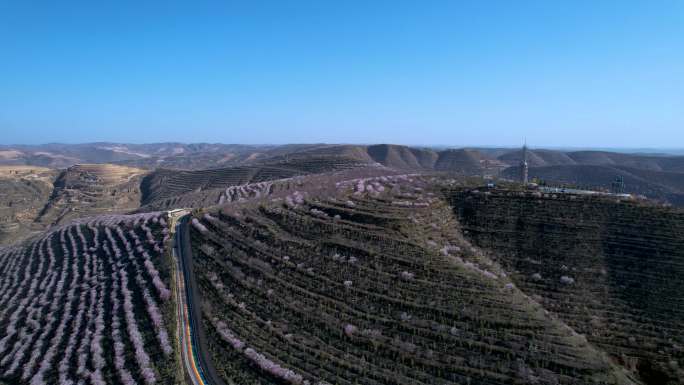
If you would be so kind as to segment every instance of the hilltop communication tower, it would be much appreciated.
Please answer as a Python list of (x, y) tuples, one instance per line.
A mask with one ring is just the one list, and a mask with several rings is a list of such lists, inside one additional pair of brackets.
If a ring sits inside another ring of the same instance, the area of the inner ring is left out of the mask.
[(624, 180), (623, 176), (620, 175), (615, 178), (611, 185), (611, 192), (614, 194), (623, 194), (624, 192), (625, 187)]
[(520, 164), (520, 168), (521, 182), (525, 185), (529, 184), (528, 183), (528, 175), (529, 169), (527, 159), (527, 148), (526, 143), (525, 143), (522, 149), (522, 158)]

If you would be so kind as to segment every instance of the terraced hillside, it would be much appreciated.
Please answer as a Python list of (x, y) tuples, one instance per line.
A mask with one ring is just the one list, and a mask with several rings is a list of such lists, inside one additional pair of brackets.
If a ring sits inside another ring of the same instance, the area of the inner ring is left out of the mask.
[(684, 244), (684, 212), (648, 204), (564, 195), (543, 195), (536, 193), (449, 191), (450, 200), (469, 239), (489, 253), (509, 274), (514, 283), (578, 332), (586, 336), (590, 343), (608, 352), (614, 360), (639, 375), (646, 384), (681, 384), (684, 377)]
[(233, 202), (239, 202), (252, 199), (265, 198), (271, 195), (285, 194), (289, 191), (293, 191), (299, 183), (299, 177), (293, 177), (269, 181), (259, 182), (236, 185), (230, 185), (226, 188), (218, 188), (181, 194), (164, 199), (157, 200), (140, 208), (139, 211), (143, 212), (145, 211), (166, 210), (176, 208), (183, 208), (204, 207)]
[(288, 178), (271, 180), (230, 186), (225, 188), (217, 188), (187, 193), (156, 201), (141, 207), (138, 211), (142, 212), (170, 210), (176, 208), (205, 208), (213, 206), (251, 201), (267, 201), (276, 199), (283, 200), (295, 193), (300, 194), (328, 195), (335, 194), (337, 190), (336, 181), (358, 178), (371, 178), (383, 175), (416, 175), (414, 174), (403, 174), (398, 171), (389, 170), (381, 167), (359, 167), (338, 171), (306, 175), (300, 175)]
[(439, 156), (434, 166), (434, 169), (442, 171), (455, 171), (467, 175), (480, 175), (485, 169), (485, 165), (482, 154), (475, 150), (446, 150), (439, 153)]
[(175, 198), (187, 193), (200, 192), (233, 186), (262, 182), (302, 175), (349, 169), (367, 165), (351, 158), (332, 156), (320, 156), (322, 157), (284, 158), (280, 162), (257, 166), (248, 166), (192, 171), (167, 170), (161, 169), (149, 174), (142, 182), (141, 187), (143, 192), (142, 203), (146, 205)]
[(501, 268), (464, 239), (450, 207), (431, 188), (434, 179), (420, 176), (394, 175), (336, 182), (334, 193), (326, 196), (294, 192), (282, 199), (233, 204), (194, 214), (191, 231), (195, 278), (199, 282), (205, 331), (213, 363), (226, 384), (533, 384), (625, 384), (634, 383), (600, 351), (516, 287)]
[(354, 145), (347, 145), (327, 146), (318, 148), (304, 149), (292, 155), (342, 155), (354, 158), (364, 162), (374, 162), (390, 168), (401, 170), (446, 171), (463, 175), (471, 175), (496, 174), (508, 165), (504, 162), (500, 161), (476, 149), (449, 149), (440, 151), (429, 148), (418, 148), (388, 144), (379, 144), (370, 146)]
[(34, 221), (51, 195), (53, 187), (53, 183), (59, 171), (37, 167), (27, 166), (0, 166), (0, 244), (8, 244), (18, 241), (43, 230), (42, 226), (35, 226)]
[(37, 385), (44, 384), (176, 384), (178, 378), (176, 365), (174, 303), (171, 295), (170, 262), (163, 250), (168, 231), (165, 216), (157, 213), (126, 216), (102, 216), (54, 229), (31, 241), (0, 250), (0, 383)]
[(140, 199), (140, 182), (146, 171), (140, 169), (108, 164), (83, 164), (70, 167), (61, 172), (54, 183), (54, 188), (49, 199), (35, 221), (47, 225), (64, 223), (70, 219), (105, 213), (120, 213), (130, 211), (139, 207)]

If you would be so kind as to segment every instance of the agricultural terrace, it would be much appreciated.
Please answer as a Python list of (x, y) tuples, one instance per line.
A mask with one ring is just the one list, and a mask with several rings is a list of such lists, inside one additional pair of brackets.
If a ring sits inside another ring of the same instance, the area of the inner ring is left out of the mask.
[(44, 384), (176, 384), (175, 332), (174, 305), (171, 294), (170, 263), (163, 251), (168, 232), (165, 214), (147, 213), (127, 216), (102, 216), (82, 220), (51, 230), (39, 238), (0, 251), (0, 382), (37, 385)]
[(358, 160), (342, 157), (329, 156), (327, 157), (310, 157), (264, 165), (246, 166), (200, 170), (170, 170), (162, 169), (156, 170), (144, 178), (141, 184), (143, 195), (141, 200), (144, 205), (154, 204), (158, 205), (162, 204), (166, 207), (179, 207), (175, 201), (178, 197), (186, 194), (225, 189), (231, 186), (251, 184), (298, 176), (352, 169), (364, 166)]
[(684, 249), (684, 211), (646, 202), (622, 201), (615, 197), (590, 197), (567, 194), (543, 194), (539, 192), (483, 191), (467, 189), (451, 189), (446, 191), (467, 237), (486, 251), (509, 272), (513, 282), (578, 332), (584, 334), (591, 343), (605, 351), (648, 384), (680, 384), (684, 376)]
[(412, 384), (629, 384), (635, 382), (585, 339), (518, 289), (501, 268), (461, 236), (460, 227), (451, 210), (434, 187), (442, 183), (438, 179), (416, 175), (394, 175), (339, 181), (335, 192), (324, 198), (305, 189), (292, 191), (286, 197), (213, 207), (193, 214), (191, 232), (195, 277), (200, 287), (204, 327), (214, 365), (226, 384)]
[(337, 193), (337, 185), (340, 181), (359, 178), (378, 177), (384, 175), (399, 174), (399, 171), (394, 171), (379, 167), (358, 167), (354, 168), (311, 175), (299, 175), (270, 180), (237, 184), (224, 184), (219, 187), (207, 189), (202, 189), (155, 201), (142, 207), (140, 211), (154, 211), (167, 210), (180, 207), (206, 208), (212, 206), (233, 203), (241, 203), (249, 201), (266, 201), (274, 199), (283, 199), (294, 192), (325, 196)]

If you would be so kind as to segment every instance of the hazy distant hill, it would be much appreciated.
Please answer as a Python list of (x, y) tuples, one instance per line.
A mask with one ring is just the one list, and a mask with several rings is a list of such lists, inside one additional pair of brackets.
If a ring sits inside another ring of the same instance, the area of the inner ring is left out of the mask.
[[(508, 148), (477, 148), (443, 149), (386, 144), (365, 145), (345, 144), (313, 144), (255, 145), (196, 143), (191, 144), (175, 143), (127, 144), (101, 142), (97, 143), (0, 146), (0, 165), (28, 165), (61, 168), (83, 163), (112, 163), (142, 168), (199, 169), (217, 168), (262, 163), (270, 163), (290, 157), (317, 155), (322, 156), (342, 156), (368, 163), (379, 163), (388, 167), (403, 169), (441, 170), (463, 172), (479, 172), (492, 166), (514, 166), (520, 162), (521, 150)], [(658, 171), (684, 172), (684, 156), (646, 153), (631, 153), (600, 151), (569, 151), (542, 149), (531, 149), (528, 153), (528, 163), (533, 167), (568, 165), (611, 165)]]
[(0, 146), (0, 164), (7, 165), (31, 165), (58, 168), (62, 168), (81, 163), (119, 163), (137, 167), (154, 168), (158, 166), (181, 168), (203, 168), (213, 164), (229, 165), (270, 156), (265, 153), (276, 146), (259, 146), (224, 144), (212, 144), (202, 143), (192, 144), (170, 143), (138, 144), (96, 143), (84, 144), (50, 144), (30, 146), (23, 145), (15, 146)]
[(409, 169), (418, 169), (422, 168), (427, 169), (433, 168), (438, 158), (438, 153), (432, 150), (412, 148), (404, 146), (381, 144), (367, 147), (366, 151), (373, 160), (389, 167)]
[(438, 151), (430, 148), (420, 148), (387, 144), (379, 144), (370, 146), (356, 145), (343, 145), (305, 150), (297, 154), (309, 154), (344, 155), (353, 157), (361, 161), (371, 161), (391, 168), (407, 170), (425, 170), (446, 171), (470, 175), (479, 175), (491, 168), (496, 168), (505, 164), (474, 149), (451, 149)]
[(63, 168), (82, 163), (111, 163), (149, 169), (159, 168), (195, 170), (277, 162), (291, 158), (311, 156), (326, 156), (345, 157), (367, 164), (378, 163), (391, 168), (410, 170), (435, 170), (474, 173), (481, 173), (484, 159), (497, 162), (495, 158), (486, 155), (477, 150), (467, 150), (463, 149), (438, 151), (433, 149), (386, 144), (368, 145), (295, 144), (289, 145), (269, 146), (217, 144), (191, 144), (169, 143), (145, 144), (92, 143), (71, 145), (63, 144), (50, 144), (35, 146), (0, 146), (0, 165), (31, 165), (55, 168)]
[[(548, 166), (571, 165), (600, 165), (625, 166), (637, 169), (641, 169), (659, 171), (684, 172), (684, 156), (641, 154), (636, 153), (632, 154), (624, 153), (601, 151), (584, 151), (566, 152), (554, 150), (534, 149), (528, 151), (528, 164), (532, 167)], [(499, 156), (498, 159), (506, 162), (511, 165), (517, 165), (521, 159), (521, 150), (515, 150)]]
[[(520, 149), (483, 148), (442, 149), (386, 144), (363, 145), (351, 144), (318, 144), (250, 145), (198, 143), (190, 144), (174, 143), (122, 144), (121, 143), (51, 144), (32, 146), (0, 146), (0, 165), (26, 165), (61, 169), (78, 164), (114, 164), (152, 171), (162, 169), (167, 174), (173, 174), (175, 170), (190, 170), (231, 169), (237, 167), (253, 170), (266, 167), (286, 168), (271, 174), (285, 177), (300, 174), (304, 170), (292, 165), (311, 160), (329, 159), (335, 162), (340, 159), (359, 165), (373, 166), (380, 165), (397, 170), (447, 172), (460, 175), (491, 176), (501, 175), (507, 178), (515, 178), (522, 153)], [(540, 149), (529, 149), (527, 158), (531, 169), (530, 175), (542, 178), (552, 183), (568, 183), (593, 187), (608, 188), (617, 175), (624, 176), (628, 191), (681, 205), (684, 180), (684, 156), (644, 153), (631, 153), (600, 151), (571, 151)], [(189, 184), (189, 189), (207, 188), (206, 182), (199, 185)], [(250, 177), (236, 180), (246, 183), (261, 180)]]
[[(537, 149), (532, 150), (528, 150), (527, 160), (530, 167), (553, 165), (575, 164), (578, 163), (566, 153), (560, 151)], [(517, 165), (520, 161), (522, 157), (522, 150), (516, 149), (502, 155), (498, 157), (498, 159), (512, 165)]]
[(462, 150), (448, 150), (440, 152), (434, 168), (440, 171), (451, 171), (458, 170), (466, 174), (476, 174), (482, 172), (484, 167), (483, 167), (482, 162), (485, 158), (481, 153), (475, 150)]
[[(611, 184), (619, 175), (624, 179), (626, 192), (645, 195), (645, 196), (678, 205), (684, 205), (684, 156), (644, 154), (636, 153), (632, 154), (602, 151), (582, 151), (568, 152), (534, 149), (528, 151), (529, 176), (540, 178), (551, 184), (569, 184), (592, 188), (610, 189)], [(506, 178), (519, 179), (519, 164), (522, 152), (518, 150), (500, 155), (498, 159), (507, 163), (511, 167), (503, 171), (501, 175)]]

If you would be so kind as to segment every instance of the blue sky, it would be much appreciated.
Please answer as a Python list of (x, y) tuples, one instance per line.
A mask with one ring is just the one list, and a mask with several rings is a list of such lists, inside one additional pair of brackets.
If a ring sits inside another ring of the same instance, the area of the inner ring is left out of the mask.
[(0, 0), (0, 143), (24, 143), (108, 141), (143, 143), (160, 141), (250, 143), (328, 142), (434, 145), (518, 145), (525, 137), (533, 146), (684, 147), (684, 1), (306, 1), (128, 2)]

